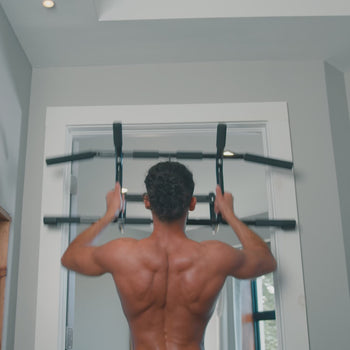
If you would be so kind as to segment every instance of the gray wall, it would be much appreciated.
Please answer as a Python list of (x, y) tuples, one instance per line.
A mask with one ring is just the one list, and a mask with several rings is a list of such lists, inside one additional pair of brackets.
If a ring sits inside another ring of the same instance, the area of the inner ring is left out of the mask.
[[(344, 74), (346, 90), (347, 100), (348, 106), (350, 106), (350, 71)], [(350, 113), (349, 115), (349, 120), (350, 118)]]
[(11, 216), (13, 220), (11, 225), (8, 261), (8, 273), (6, 291), (5, 318), (3, 334), (3, 349), (9, 349), (13, 348), (14, 331), (16, 307), (18, 263), (23, 189), (25, 153), (31, 77), (31, 66), (9, 24), (1, 6), (0, 7), (0, 121), (0, 204)]
[(344, 243), (347, 261), (348, 271), (348, 281), (350, 284), (350, 188), (349, 184), (350, 178), (350, 123), (348, 105), (345, 83), (344, 74), (332, 66), (326, 63), (325, 66), (325, 72), (328, 100), (334, 151), (337, 177), (339, 197), (340, 201), (342, 223), (344, 238)]
[(17, 309), (15, 350), (34, 349), (34, 322), (35, 317), (39, 238), (45, 115), (47, 106), (189, 103), (288, 101), (292, 143), (295, 166), (296, 188), (298, 207), (311, 349), (319, 350), (333, 348), (346, 349), (350, 341), (348, 315), (350, 311), (349, 294), (337, 177), (333, 150), (332, 133), (336, 137), (337, 129), (331, 131), (324, 66), (322, 62), (220, 62), (214, 63), (121, 66), (109, 67), (37, 69), (33, 73), (31, 101), (28, 135), (21, 247), (21, 262), (19, 274), (19, 291)]

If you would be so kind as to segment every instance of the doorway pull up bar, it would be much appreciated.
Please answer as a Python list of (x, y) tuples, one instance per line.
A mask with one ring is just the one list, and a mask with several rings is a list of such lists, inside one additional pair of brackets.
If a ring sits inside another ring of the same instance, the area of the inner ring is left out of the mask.
[[(43, 221), (45, 225), (56, 226), (62, 224), (92, 224), (99, 220), (99, 217), (86, 216), (86, 217), (81, 216), (77, 217), (52, 217), (46, 216)], [(259, 219), (255, 220), (242, 220), (245, 224), (249, 226), (264, 227), (274, 227), (279, 228), (283, 230), (294, 230), (296, 226), (295, 220), (280, 220)], [(221, 224), (228, 225), (224, 220), (215, 222), (208, 219), (188, 219), (186, 223), (187, 225), (200, 226), (209, 226)], [(153, 220), (148, 218), (125, 218), (123, 223), (127, 225), (151, 225), (153, 222)], [(113, 222), (116, 223), (120, 223), (120, 219), (116, 218)]]
[[(113, 123), (113, 129), (114, 151), (92, 151), (79, 153), (58, 157), (46, 159), (47, 165), (51, 165), (82, 160), (91, 159), (95, 157), (108, 158), (115, 158), (116, 174), (116, 180), (122, 187), (123, 175), (123, 158), (135, 158), (152, 159), (163, 158), (189, 159), (193, 160), (212, 159), (216, 160), (216, 181), (224, 194), (223, 165), (224, 159), (242, 159), (253, 162), (283, 168), (290, 169), (294, 166), (292, 162), (259, 156), (251, 154), (236, 154), (232, 153), (228, 154), (224, 153), (227, 128), (226, 124), (218, 124), (217, 128), (216, 143), (217, 153), (187, 152), (177, 152), (139, 151), (122, 151), (122, 123)], [(211, 225), (215, 232), (219, 224), (227, 224), (220, 216), (215, 214), (214, 210), (215, 194), (211, 192), (208, 196), (204, 195), (200, 195), (196, 196), (198, 202), (209, 202), (210, 219), (187, 219), (187, 225)], [(242, 220), (248, 225), (263, 227), (278, 227), (284, 230), (293, 230), (296, 226), (296, 220), (280, 220), (259, 219), (255, 220)], [(44, 224), (48, 225), (71, 224), (92, 224), (100, 218), (94, 217), (81, 217), (44, 217)], [(123, 233), (124, 224), (152, 224), (152, 220), (145, 218), (130, 218), (126, 217), (126, 207), (122, 213), (112, 221), (119, 224), (119, 228)], [(135, 194), (126, 194), (126, 202), (132, 202), (143, 201), (143, 195)]]
[[(162, 158), (167, 159), (193, 160), (216, 159), (217, 153), (205, 153), (192, 151), (166, 152), (162, 152), (150, 150), (144, 151), (134, 150), (136, 151), (123, 151), (123, 158), (144, 159), (158, 159)], [(226, 160), (236, 160), (241, 159), (250, 162), (288, 169), (293, 169), (293, 162), (277, 159), (262, 156), (248, 153), (232, 153), (228, 154), (223, 154), (222, 158)], [(96, 157), (103, 158), (114, 158), (116, 155), (114, 151), (85, 151), (87, 152), (74, 153), (74, 154), (48, 158), (46, 160), (46, 165), (53, 165), (67, 162), (71, 162), (92, 159)]]
[(122, 123), (113, 123), (113, 135), (115, 150), (113, 151), (88, 151), (50, 158), (46, 158), (46, 165), (53, 165), (68, 162), (78, 161), (90, 159), (97, 157), (104, 158), (116, 158), (116, 174), (122, 174), (122, 158), (147, 159), (156, 159), (163, 158), (168, 159), (191, 160), (216, 159), (218, 162), (219, 167), (221, 167), (223, 159), (229, 159), (233, 160), (240, 159), (250, 162), (288, 169), (293, 169), (293, 162), (247, 153), (224, 152), (226, 141), (226, 133), (227, 125), (220, 123), (217, 127), (217, 153), (206, 153), (193, 151), (162, 152), (150, 150), (142, 150), (126, 151), (122, 152)]

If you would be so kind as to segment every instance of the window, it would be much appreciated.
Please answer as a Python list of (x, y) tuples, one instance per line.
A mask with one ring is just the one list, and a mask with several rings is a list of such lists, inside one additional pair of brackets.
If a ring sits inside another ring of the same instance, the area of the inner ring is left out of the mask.
[[(231, 327), (235, 330), (232, 335), (232, 340), (235, 344), (235, 350), (278, 350), (278, 337), (276, 317), (275, 289), (273, 272), (259, 277), (253, 280), (241, 280), (232, 278), (233, 284), (233, 297), (232, 304), (234, 316), (234, 321)], [(261, 232), (255, 231), (261, 236)]]
[[(67, 326), (66, 341), (70, 347), (73, 339), (74, 349), (112, 348), (117, 342), (120, 350), (129, 349), (129, 335), (127, 322), (123, 314), (121, 305), (110, 276), (103, 276), (92, 278), (69, 272), (68, 277), (67, 314)], [(158, 150), (163, 152), (192, 151), (212, 152), (216, 146), (216, 123), (200, 123), (183, 125), (177, 124), (168, 125), (156, 124), (138, 126), (123, 124), (123, 152), (134, 150)], [(105, 205), (104, 195), (114, 182), (115, 172), (114, 158), (97, 158), (90, 161), (76, 162), (72, 164), (71, 169), (76, 191), (71, 193), (70, 208), (70, 216), (96, 216), (104, 211)], [(241, 217), (253, 219), (267, 218), (268, 205), (265, 167), (239, 161), (226, 161), (224, 166), (225, 190), (234, 193), (236, 203), (235, 212)], [(250, 125), (237, 127), (234, 123), (227, 123), (226, 147), (231, 150), (248, 152), (263, 155), (264, 147), (263, 135), (260, 128)], [(125, 157), (123, 161), (123, 185), (132, 193), (142, 194), (145, 190), (143, 181), (149, 167), (162, 159), (132, 159)], [(193, 173), (195, 184), (195, 195), (207, 195), (215, 189), (215, 160), (200, 160), (181, 160)], [(82, 152), (94, 150), (106, 151), (114, 149), (111, 129), (102, 134), (80, 135), (72, 139), (72, 148), (74, 152)], [(213, 237), (212, 226), (187, 226), (187, 234), (189, 238), (199, 241), (218, 239), (232, 245), (240, 243), (228, 225), (221, 225), (218, 234)], [(124, 226), (123, 237), (132, 237), (138, 239), (148, 237), (152, 230), (150, 226), (129, 224)], [(126, 217), (151, 218), (150, 212), (145, 209), (143, 203), (129, 202), (127, 203)], [(97, 246), (122, 235), (116, 225), (110, 225), (96, 241)], [(188, 215), (192, 219), (209, 219), (209, 203), (198, 203), (196, 210)], [(74, 239), (76, 232), (80, 232), (86, 227), (71, 225), (70, 230), (71, 239)], [(270, 230), (260, 228), (259, 232), (262, 237), (270, 239)], [(206, 348), (211, 341), (212, 333), (206, 332)], [(102, 337), (104, 340), (103, 345), (99, 344)]]
[(277, 331), (275, 305), (275, 293), (273, 279), (273, 274), (268, 274), (258, 278), (258, 279), (251, 281), (252, 305), (252, 310), (254, 330), (255, 346), (255, 350), (278, 350)]

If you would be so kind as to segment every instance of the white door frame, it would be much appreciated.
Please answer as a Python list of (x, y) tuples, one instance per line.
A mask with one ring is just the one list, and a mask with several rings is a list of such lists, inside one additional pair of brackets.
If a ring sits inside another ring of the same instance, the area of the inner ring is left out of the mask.
[[(283, 102), (274, 103), (234, 103), (212, 104), (158, 105), (81, 107), (51, 107), (47, 108), (44, 159), (71, 152), (72, 137), (83, 130), (93, 131), (97, 127), (110, 127), (116, 120), (126, 124), (163, 123), (189, 123), (232, 122), (244, 125), (263, 126), (266, 138), (266, 156), (288, 160), (292, 160), (287, 104)], [(56, 227), (45, 226), (42, 221), (40, 231), (38, 285), (36, 319), (35, 350), (54, 349), (63, 350), (65, 334), (67, 274), (60, 264), (60, 258), (68, 243), (68, 232), (67, 225)], [(298, 229), (286, 232), (278, 229), (272, 236), (272, 249), (278, 264), (278, 269), (275, 274), (276, 302), (276, 316), (278, 325), (280, 350), (308, 350), (309, 346), (299, 232)], [(68, 197), (70, 182), (70, 164), (48, 167), (43, 163), (43, 183), (41, 217), (67, 215), (69, 211)], [(298, 222), (293, 172), (270, 167), (268, 172), (267, 181), (269, 200), (269, 218), (295, 218)]]

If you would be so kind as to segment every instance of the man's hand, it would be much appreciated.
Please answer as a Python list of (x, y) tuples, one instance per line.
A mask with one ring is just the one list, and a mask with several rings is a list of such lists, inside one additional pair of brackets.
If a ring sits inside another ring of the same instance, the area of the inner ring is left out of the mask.
[(123, 203), (124, 201), (121, 195), (120, 183), (115, 183), (115, 188), (106, 195), (106, 201), (107, 207), (105, 215), (77, 236), (73, 242), (68, 247), (61, 260), (62, 264), (67, 268), (86, 275), (100, 275), (108, 271), (105, 258), (109, 254), (106, 254), (106, 245), (99, 247), (93, 245), (94, 240), (102, 231), (120, 212), (123, 208)]
[[(267, 245), (259, 236), (240, 220), (235, 215), (233, 208), (233, 198), (232, 194), (228, 192), (222, 193), (221, 188), (217, 185), (216, 192), (216, 198), (214, 208), (216, 212), (221, 214), (223, 218), (231, 227), (242, 244), (243, 249), (238, 251), (231, 247), (222, 257), (228, 262), (229, 269), (228, 267), (229, 274), (239, 279), (253, 278), (274, 271), (276, 268), (276, 262)], [(237, 259), (241, 261), (237, 264)]]
[(106, 194), (106, 207), (107, 205), (106, 213), (105, 215), (111, 220), (112, 220), (117, 216), (119, 215), (120, 211), (122, 211), (124, 207), (124, 198), (122, 198), (121, 192), (121, 188), (119, 182), (116, 182), (114, 190), (112, 190)]
[(235, 216), (233, 208), (233, 197), (231, 193), (227, 192), (226, 191), (223, 195), (220, 187), (219, 184), (216, 188), (216, 199), (214, 205), (214, 209), (216, 213), (216, 214), (220, 213), (225, 221), (227, 221), (229, 217)]

